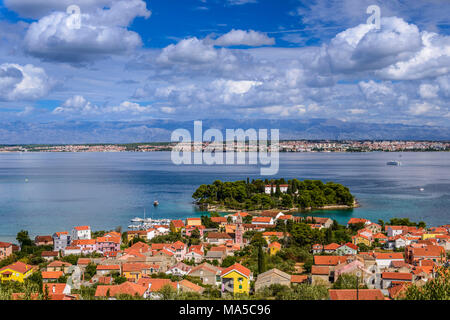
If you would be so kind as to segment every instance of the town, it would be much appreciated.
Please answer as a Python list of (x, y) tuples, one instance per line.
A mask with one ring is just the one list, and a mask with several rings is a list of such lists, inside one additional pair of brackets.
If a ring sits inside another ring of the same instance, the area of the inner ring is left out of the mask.
[(121, 227), (108, 231), (94, 231), (88, 226), (76, 226), (69, 230), (57, 230), (51, 235), (38, 235), (32, 240), (25, 229), (17, 233), (18, 244), (0, 242), (0, 300), (46, 300), (147, 299), (155, 300), (196, 299), (259, 299), (302, 300), (382, 300), (406, 299), (427, 300), (449, 299), (450, 278), (449, 265), (450, 239), (450, 224), (427, 228), (424, 222), (415, 223), (406, 218), (395, 218), (387, 222), (380, 220), (376, 223), (362, 218), (351, 218), (344, 227), (331, 218), (302, 215), (296, 216), (276, 210), (265, 210), (256, 215), (240, 211), (223, 215), (213, 212), (206, 215), (179, 220), (153, 220), (138, 230), (122, 232)]
[[(278, 146), (279, 152), (370, 152), (374, 151), (393, 152), (409, 152), (432, 151), (450, 151), (450, 142), (438, 141), (358, 141), (348, 140), (340, 141), (322, 140), (318, 141), (298, 140), (292, 140), (288, 141), (280, 141)], [(174, 150), (177, 146), (177, 143), (167, 142), (161, 142), (157, 143), (141, 143), (119, 144), (87, 144), (47, 145), (0, 145), (0, 153), (17, 152), (147, 152), (170, 151)], [(224, 143), (223, 151), (248, 152), (254, 152), (258, 151), (258, 146), (254, 145), (239, 143), (235, 142), (231, 148)], [(210, 146), (210, 142), (202, 142), (202, 151)], [(194, 146), (190, 143), (183, 147), (191, 148), (194, 152)], [(268, 150), (271, 151), (271, 146), (268, 146)], [(183, 146), (181, 142), (178, 147)]]

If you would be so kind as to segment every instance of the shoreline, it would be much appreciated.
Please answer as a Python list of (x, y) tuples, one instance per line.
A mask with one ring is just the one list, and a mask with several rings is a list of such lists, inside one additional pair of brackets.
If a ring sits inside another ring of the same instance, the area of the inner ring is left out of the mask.
[[(244, 211), (252, 215), (255, 215), (263, 212), (264, 211), (278, 211), (284, 213), (293, 213), (291, 214), (317, 210), (321, 210), (325, 211), (332, 210), (346, 210), (353, 209), (361, 207), (360, 203), (355, 199), (353, 206), (343, 205), (330, 205), (322, 207), (312, 208), (313, 207), (303, 208), (296, 208), (296, 207), (288, 209), (282, 209), (278, 208), (253, 210), (248, 211), (246, 210), (233, 209), (219, 206), (215, 205), (210, 205), (208, 204), (205, 211), (210, 212), (233, 213), (241, 212)], [(194, 203), (197, 207), (201, 208), (203, 205)]]

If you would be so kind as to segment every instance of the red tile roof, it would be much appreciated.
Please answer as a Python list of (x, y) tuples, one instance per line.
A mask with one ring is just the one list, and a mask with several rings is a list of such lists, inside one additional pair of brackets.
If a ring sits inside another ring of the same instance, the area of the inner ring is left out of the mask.
[(406, 280), (411, 281), (412, 279), (412, 274), (410, 273), (391, 272), (383, 272), (382, 275), (382, 279), (393, 280)]
[(63, 276), (63, 272), (61, 271), (42, 271), (42, 278), (45, 279), (57, 279), (62, 276)]
[(85, 230), (89, 230), (91, 228), (88, 226), (78, 226), (73, 228), (76, 230), (79, 231)]
[(25, 264), (25, 263), (19, 261), (12, 264), (6, 266), (0, 269), (0, 272), (7, 269), (11, 269), (12, 270), (23, 274), (27, 272), (33, 268), (33, 266)]
[(329, 266), (321, 266), (313, 265), (311, 268), (311, 274), (314, 275), (329, 275), (330, 269), (329, 271)]
[(233, 271), (235, 271), (245, 276), (246, 277), (250, 277), (251, 272), (250, 269), (247, 268), (238, 263), (235, 263), (235, 264), (223, 270), (221, 274), (223, 276)]
[(147, 289), (147, 288), (141, 285), (137, 284), (128, 281), (118, 285), (101, 285), (97, 286), (95, 297), (106, 297), (109, 289), (109, 297), (113, 297), (120, 294), (126, 294), (134, 296), (135, 295), (143, 296)]
[(326, 265), (333, 266), (337, 265), (341, 263), (345, 263), (347, 259), (347, 257), (343, 256), (314, 256), (314, 264), (319, 265)]
[(358, 289), (358, 293), (356, 289), (330, 289), (329, 291), (330, 299), (333, 300), (385, 300), (383, 293), (378, 289)]

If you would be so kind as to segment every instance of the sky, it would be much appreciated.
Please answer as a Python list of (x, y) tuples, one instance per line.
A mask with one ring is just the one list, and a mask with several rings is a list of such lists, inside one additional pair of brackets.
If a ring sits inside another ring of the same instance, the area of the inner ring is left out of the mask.
[[(344, 121), (440, 126), (450, 126), (450, 0), (407, 1), (347, 0), (151, 0), (0, 0), (0, 122), (22, 121), (39, 123), (74, 120), (105, 121), (130, 121), (156, 119), (196, 120), (205, 119), (336, 119)], [(380, 7), (380, 28), (366, 20), (372, 15), (365, 12), (370, 4)], [(67, 9), (74, 5), (80, 9), (79, 16)]]

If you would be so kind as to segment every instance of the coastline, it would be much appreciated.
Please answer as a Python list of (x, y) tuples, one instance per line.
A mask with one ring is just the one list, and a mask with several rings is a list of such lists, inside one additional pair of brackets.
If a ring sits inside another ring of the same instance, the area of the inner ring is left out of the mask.
[[(275, 208), (263, 210), (249, 210), (251, 211), (227, 208), (223, 206), (213, 205), (207, 205), (204, 211), (210, 212), (233, 213), (241, 212), (244, 211), (252, 215), (260, 214), (264, 211), (278, 211), (284, 213), (298, 213), (306, 211), (321, 210), (325, 211), (330, 210), (346, 210), (353, 209), (361, 207), (360, 203), (355, 199), (353, 206), (343, 205), (330, 205), (322, 207), (318, 207), (298, 208), (296, 207), (288, 209)], [(200, 207), (205, 205), (195, 203), (193, 204)]]

